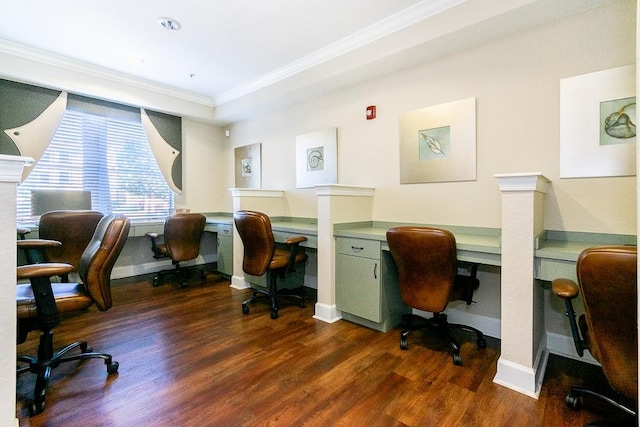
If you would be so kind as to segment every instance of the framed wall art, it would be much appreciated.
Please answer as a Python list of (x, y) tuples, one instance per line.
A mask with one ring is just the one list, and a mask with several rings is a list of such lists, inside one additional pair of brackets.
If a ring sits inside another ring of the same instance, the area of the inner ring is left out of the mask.
[(454, 181), (468, 181), (476, 179), (476, 104), (475, 97), (406, 112), (400, 115), (399, 121), (400, 137), (400, 184), (441, 182)]
[(560, 178), (620, 176), (636, 176), (636, 124), (635, 65), (621, 67), (562, 79), (560, 83)]
[(337, 184), (337, 128), (335, 127), (296, 136), (296, 176), (297, 188), (307, 188), (322, 184)]
[(259, 143), (235, 148), (234, 152), (235, 160), (235, 184), (236, 188), (261, 188), (261, 144)]

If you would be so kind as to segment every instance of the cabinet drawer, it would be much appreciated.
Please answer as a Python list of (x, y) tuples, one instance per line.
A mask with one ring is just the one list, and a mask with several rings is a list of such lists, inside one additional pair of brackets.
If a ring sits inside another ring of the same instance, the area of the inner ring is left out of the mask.
[(351, 238), (338, 237), (336, 243), (336, 251), (338, 254), (342, 254), (367, 258), (374, 259), (380, 259), (380, 242), (373, 240), (367, 240)]

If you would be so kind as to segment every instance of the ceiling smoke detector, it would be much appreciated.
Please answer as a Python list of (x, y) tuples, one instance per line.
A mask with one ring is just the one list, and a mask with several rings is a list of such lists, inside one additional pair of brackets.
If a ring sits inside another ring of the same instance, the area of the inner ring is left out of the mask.
[(165, 28), (169, 30), (173, 30), (177, 31), (181, 28), (181, 24), (176, 20), (172, 18), (165, 17), (162, 17), (158, 18), (158, 23)]

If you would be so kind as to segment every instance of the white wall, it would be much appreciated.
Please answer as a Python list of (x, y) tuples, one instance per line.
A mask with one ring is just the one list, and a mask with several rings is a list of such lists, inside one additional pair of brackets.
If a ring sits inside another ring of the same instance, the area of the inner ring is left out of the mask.
[[(545, 225), (547, 229), (636, 234), (636, 206), (635, 177), (575, 179), (559, 179), (559, 87), (562, 78), (635, 63), (635, 0), (623, 0), (574, 17), (399, 72), (253, 120), (237, 123), (232, 127), (225, 154), (230, 163), (233, 158), (233, 147), (262, 142), (263, 188), (286, 190), (287, 207), (293, 216), (316, 216), (314, 189), (295, 190), (295, 135), (335, 126), (338, 128), (338, 183), (376, 187), (373, 215), (376, 220), (412, 221), (432, 223), (500, 227), (500, 194), (494, 173), (541, 172), (553, 181), (545, 205)], [(477, 180), (469, 182), (399, 185), (398, 115), (402, 112), (468, 97), (477, 97)], [(365, 106), (377, 105), (378, 119), (365, 121)]]
[[(338, 183), (376, 187), (373, 214), (374, 220), (491, 227), (501, 227), (501, 196), (494, 173), (541, 172), (553, 182), (545, 198), (545, 229), (605, 233), (636, 234), (636, 177), (560, 179), (560, 79), (635, 63), (636, 59), (636, 1), (622, 0), (573, 17), (398, 72), (252, 120), (238, 123), (231, 127), (231, 137), (226, 141), (224, 156), (232, 163), (234, 147), (262, 143), (262, 188), (285, 190), (287, 214), (300, 217), (316, 217), (316, 199), (314, 189), (295, 189), (295, 139), (297, 135), (334, 126), (338, 128)], [(477, 97), (477, 181), (402, 185), (399, 181), (399, 140), (398, 117), (399, 113), (469, 97)], [(479, 273), (482, 284), (475, 298), (479, 303), (470, 307), (456, 306), (459, 310), (496, 319), (500, 319), (500, 286), (499, 269), (485, 269)], [(570, 335), (562, 304), (546, 291), (546, 330), (565, 336)], [(365, 107), (372, 104), (377, 106), (378, 119), (365, 121)]]

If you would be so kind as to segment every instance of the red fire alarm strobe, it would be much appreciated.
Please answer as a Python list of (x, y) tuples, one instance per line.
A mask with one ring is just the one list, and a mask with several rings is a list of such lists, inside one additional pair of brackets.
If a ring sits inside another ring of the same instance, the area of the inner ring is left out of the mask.
[(376, 106), (374, 105), (370, 106), (369, 105), (366, 109), (366, 118), (367, 120), (371, 120), (376, 118)]

